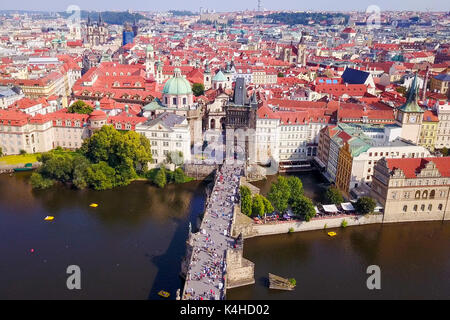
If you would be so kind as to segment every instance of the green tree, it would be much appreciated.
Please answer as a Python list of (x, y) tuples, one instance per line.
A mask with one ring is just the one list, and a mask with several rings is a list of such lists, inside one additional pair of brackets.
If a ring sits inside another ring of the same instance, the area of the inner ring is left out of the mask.
[(271, 203), (266, 197), (262, 196), (261, 197), (264, 204), (264, 212), (265, 214), (269, 214), (273, 212), (274, 210), (274, 208)]
[(316, 212), (313, 204), (311, 200), (310, 199), (303, 196), (303, 197), (296, 199), (292, 205), (292, 209), (295, 215), (304, 216), (305, 221), (310, 221), (311, 218), (315, 216)]
[(241, 212), (246, 215), (249, 216), (251, 215), (252, 211), (252, 199), (251, 192), (249, 188), (245, 186), (241, 186), (240, 188), (241, 204)]
[(292, 204), (295, 200), (300, 198), (303, 197), (304, 192), (303, 188), (303, 184), (299, 178), (294, 176), (287, 177), (287, 181), (290, 189), (290, 194), (289, 203)]
[[(130, 177), (134, 176), (133, 171), (137, 170), (142, 172), (146, 171), (148, 162), (152, 160), (151, 153), (150, 143), (147, 138), (133, 131), (128, 131), (124, 133), (119, 132), (112, 126), (108, 125), (103, 127), (89, 138), (84, 141), (80, 151), (92, 162), (97, 163), (103, 161), (107, 162), (110, 167), (115, 168), (120, 168), (120, 171), (130, 173)], [(124, 167), (128, 167), (125, 171)]]
[(73, 175), (73, 170), (74, 164), (73, 157), (68, 153), (57, 153), (49, 152), (41, 155), (38, 159), (43, 163), (39, 170), (39, 172), (43, 177), (60, 181), (64, 183), (72, 181)]
[(113, 188), (115, 185), (115, 170), (111, 167), (104, 161), (99, 161), (101, 162), (95, 164), (91, 164), (86, 170), (86, 181), (88, 185), (96, 190), (105, 190)]
[(448, 148), (444, 147), (440, 150), (443, 156), (448, 156), (449, 155)]
[(183, 183), (185, 183), (193, 180), (193, 178), (187, 176), (184, 171), (180, 168), (176, 168), (174, 172), (174, 182), (178, 184)]
[(252, 215), (255, 216), (263, 216), (265, 212), (265, 207), (264, 202), (261, 195), (257, 194), (253, 197), (252, 202)]
[(359, 212), (363, 214), (365, 214), (373, 212), (376, 206), (376, 204), (375, 200), (369, 197), (363, 196), (365, 197), (360, 197), (357, 201), (355, 205), (355, 209)]
[(407, 93), (407, 91), (405, 87), (401, 86), (400, 86), (395, 89), (395, 90), (403, 96), (405, 97)]
[(192, 87), (193, 94), (197, 97), (203, 95), (205, 90), (205, 88), (203, 84), (201, 83), (194, 83)]
[(3, 155), (3, 151), (1, 147), (0, 148), (0, 157), (4, 156)]
[(287, 178), (282, 176), (278, 176), (277, 181), (271, 185), (270, 193), (269, 191), (268, 196), (269, 200), (275, 208), (277, 210), (280, 212), (284, 212), (288, 207), (289, 202), (291, 193), (290, 194), (290, 189), (289, 184)]
[(166, 170), (164, 166), (162, 166), (158, 171), (155, 177), (154, 183), (159, 187), (162, 188), (167, 184)]
[(284, 74), (281, 72), (279, 72), (277, 76), (280, 77), (284, 77)]
[(40, 173), (36, 172), (34, 172), (31, 176), (30, 181), (33, 189), (45, 189), (49, 188), (54, 185), (55, 181), (51, 179), (44, 178)]
[(326, 201), (328, 201), (328, 203), (339, 204), (343, 202), (344, 200), (344, 199), (339, 189), (335, 187), (329, 187), (326, 192), (325, 198), (326, 196)]
[(93, 107), (92, 107), (83, 101), (82, 100), (78, 100), (71, 105), (69, 106), (67, 111), (70, 113), (87, 114), (88, 114), (92, 113), (93, 109)]

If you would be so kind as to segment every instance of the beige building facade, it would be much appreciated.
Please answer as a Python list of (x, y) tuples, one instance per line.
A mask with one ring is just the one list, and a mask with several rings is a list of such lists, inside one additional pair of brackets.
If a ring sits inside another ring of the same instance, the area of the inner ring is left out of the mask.
[(420, 221), (435, 220), (450, 220), (450, 205), (449, 201), (450, 185), (450, 176), (449, 172), (450, 162), (450, 158), (446, 157), (428, 158), (382, 159), (376, 165), (371, 188), (373, 198), (379, 202), (384, 208), (384, 222)]

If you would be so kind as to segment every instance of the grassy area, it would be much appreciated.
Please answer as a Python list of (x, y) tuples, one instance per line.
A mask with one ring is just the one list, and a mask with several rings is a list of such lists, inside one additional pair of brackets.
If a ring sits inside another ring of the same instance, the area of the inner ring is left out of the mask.
[[(30, 163), (37, 162), (37, 157), (42, 153), (36, 153), (32, 154), (16, 155), (11, 155), (0, 157), (0, 165), (13, 165)], [(50, 152), (53, 152), (57, 154), (66, 153), (75, 154), (76, 152), (74, 151), (66, 150), (60, 149), (62, 150), (55, 149)]]
[(11, 155), (0, 157), (0, 164), (6, 165), (10, 165), (23, 164), (37, 162), (37, 156), (40, 154), (38, 153), (34, 154), (15, 155)]

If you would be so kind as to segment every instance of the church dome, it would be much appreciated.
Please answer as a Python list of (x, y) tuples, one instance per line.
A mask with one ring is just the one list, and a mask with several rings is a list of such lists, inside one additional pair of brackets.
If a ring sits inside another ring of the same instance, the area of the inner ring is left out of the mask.
[(188, 80), (187, 80), (181, 76), (181, 71), (179, 68), (175, 68), (174, 73), (174, 77), (168, 80), (164, 86), (163, 90), (163, 94), (172, 95), (187, 95), (192, 94), (192, 89), (190, 84)]

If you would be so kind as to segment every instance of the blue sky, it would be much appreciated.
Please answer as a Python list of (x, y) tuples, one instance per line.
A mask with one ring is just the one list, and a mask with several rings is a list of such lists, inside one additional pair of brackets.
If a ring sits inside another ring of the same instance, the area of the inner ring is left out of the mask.
[[(247, 9), (251, 10), (257, 8), (257, 0), (172, 0), (168, 1), (142, 0), (45, 0), (21, 0), (17, 2), (13, 1), (6, 1), (1, 5), (1, 9), (46, 10), (64, 11), (70, 5), (77, 5), (83, 10), (125, 10), (162, 11), (173, 9), (185, 9), (196, 11), (201, 7), (213, 9), (217, 11), (234, 11)], [(290, 0), (262, 0), (262, 7), (273, 10), (339, 10), (343, 11), (350, 10), (357, 10), (364, 11), (370, 5), (375, 5), (379, 6), (381, 10), (417, 10), (450, 11), (450, 5), (448, 0), (316, 0), (312, 1)]]

